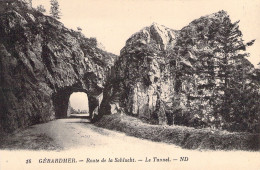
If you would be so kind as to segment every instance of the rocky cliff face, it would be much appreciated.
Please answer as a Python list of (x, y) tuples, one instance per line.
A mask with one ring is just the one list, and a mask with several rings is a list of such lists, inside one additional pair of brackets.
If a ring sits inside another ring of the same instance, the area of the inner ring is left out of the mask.
[(106, 52), (96, 47), (95, 40), (84, 37), (81, 33), (70, 30), (63, 26), (63, 24), (52, 18), (44, 15), (27, 6), (29, 5), (19, 1), (1, 1), (0, 20), (0, 119), (0, 131), (10, 132), (20, 127), (24, 127), (33, 124), (50, 120), (56, 117), (66, 117), (69, 98), (70, 94), (77, 91), (88, 93), (90, 110), (91, 114), (97, 111), (102, 99), (104, 86), (109, 75), (110, 69), (114, 63), (115, 55)]
[[(126, 45), (121, 51), (121, 55), (119, 60), (116, 65), (115, 72), (116, 78), (120, 83), (115, 85), (122, 91), (117, 91), (118, 95), (123, 92), (124, 96), (119, 97), (119, 101), (126, 108), (126, 112), (149, 120), (159, 115), (158, 120), (157, 118), (159, 124), (163, 124), (167, 123), (166, 115), (164, 110), (171, 107), (174, 94), (174, 89), (175, 75), (171, 70), (169, 63), (164, 55), (168, 54), (161, 54), (169, 49), (173, 48), (176, 42), (178, 35), (178, 31), (172, 30), (156, 23), (143, 29), (127, 40)], [(167, 108), (162, 105), (166, 104)]]
[[(107, 109), (111, 109), (111, 113), (122, 112), (159, 124), (182, 124), (190, 126), (195, 126), (206, 127), (204, 126), (217, 127), (222, 126), (222, 117), (216, 110), (219, 105), (215, 104), (222, 100), (219, 96), (224, 95), (223, 85), (225, 80), (221, 75), (223, 69), (220, 64), (223, 58), (219, 53), (217, 48), (222, 48), (219, 42), (220, 36), (223, 32), (222, 28), (224, 24), (228, 23), (225, 28), (229, 30), (228, 26), (232, 26), (229, 18), (226, 12), (222, 11), (195, 20), (181, 30), (177, 31), (155, 23), (148, 27), (144, 28), (130, 37), (126, 42), (125, 46), (122, 50), (119, 58), (115, 65), (113, 77), (109, 91), (106, 95), (109, 102), (106, 103)], [(237, 60), (235, 66), (243, 68), (250, 73), (254, 72), (254, 66), (243, 57)], [(255, 89), (259, 88), (255, 85)]]

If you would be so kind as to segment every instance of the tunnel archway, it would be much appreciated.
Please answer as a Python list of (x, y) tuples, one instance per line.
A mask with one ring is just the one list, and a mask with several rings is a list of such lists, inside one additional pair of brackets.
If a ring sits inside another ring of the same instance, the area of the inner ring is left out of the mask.
[(89, 117), (89, 108), (88, 97), (87, 93), (81, 92), (74, 92), (70, 95), (68, 108), (67, 113), (67, 115), (70, 117)]
[(102, 91), (94, 93), (92, 93), (82, 88), (74, 87), (67, 87), (57, 90), (57, 92), (52, 95), (52, 99), (54, 107), (55, 113), (55, 118), (59, 119), (60, 118), (65, 118), (69, 117), (68, 110), (69, 105), (69, 101), (70, 97), (73, 93), (80, 92), (86, 93), (88, 97), (89, 117), (92, 120), (98, 115), (99, 109), (101, 102), (103, 99), (103, 95)]

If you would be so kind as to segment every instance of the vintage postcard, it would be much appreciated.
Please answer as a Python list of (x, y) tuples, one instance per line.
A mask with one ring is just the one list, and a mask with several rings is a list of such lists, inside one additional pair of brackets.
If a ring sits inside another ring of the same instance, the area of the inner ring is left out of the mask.
[(251, 169), (260, 170), (260, 32), (260, 0), (252, 0), (135, 0), (0, 0), (0, 170), (33, 169), (143, 169)]

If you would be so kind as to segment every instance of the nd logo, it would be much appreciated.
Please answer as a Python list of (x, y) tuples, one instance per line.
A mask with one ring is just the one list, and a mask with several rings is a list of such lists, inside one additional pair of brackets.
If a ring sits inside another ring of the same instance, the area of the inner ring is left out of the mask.
[(180, 157), (180, 161), (188, 161), (190, 159), (187, 157)]

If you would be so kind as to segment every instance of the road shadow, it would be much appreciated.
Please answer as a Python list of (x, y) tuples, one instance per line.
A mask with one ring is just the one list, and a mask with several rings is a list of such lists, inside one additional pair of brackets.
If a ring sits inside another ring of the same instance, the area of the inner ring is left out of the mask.
[(89, 124), (93, 124), (89, 121), (85, 121), (79, 120), (81, 121), (75, 121), (65, 122), (68, 123), (75, 123), (76, 125), (76, 123)]
[(90, 116), (71, 116), (69, 117), (68, 118), (68, 119), (73, 118), (86, 119), (90, 119)]
[(88, 115), (90, 114), (71, 114), (71, 115), (67, 117), (69, 118), (82, 118), (88, 119), (92, 118)]

